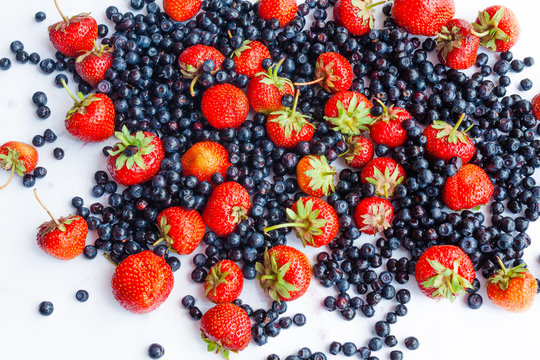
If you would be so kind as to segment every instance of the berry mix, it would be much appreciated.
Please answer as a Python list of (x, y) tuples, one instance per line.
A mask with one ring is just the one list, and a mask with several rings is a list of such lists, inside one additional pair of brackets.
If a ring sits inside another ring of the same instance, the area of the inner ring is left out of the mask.
[[(82, 254), (90, 260), (102, 252), (116, 267), (111, 283), (115, 300), (132, 313), (149, 313), (166, 301), (174, 286), (174, 272), (192, 259), (191, 280), (203, 286), (205, 296), (216, 305), (203, 314), (194, 296), (188, 294), (180, 301), (193, 320), (201, 322), (202, 346), (227, 358), (252, 343), (262, 346), (288, 328), (306, 324), (305, 314), (287, 314), (287, 303), (304, 295), (310, 285), (327, 287), (335, 293), (323, 299), (322, 306), (348, 322), (357, 317), (380, 317), (373, 328), (376, 335), (365, 344), (333, 342), (315, 352), (305, 347), (285, 358), (322, 360), (337, 354), (375, 360), (378, 351), (402, 343), (410, 351), (420, 347), (416, 337), (395, 338), (390, 326), (407, 314), (411, 293), (404, 286), (413, 275), (422, 293), (434, 299), (466, 297), (469, 308), (478, 310), (483, 303), (478, 275), (486, 279), (489, 301), (511, 312), (530, 309), (539, 287), (521, 257), (532, 241), (526, 230), (540, 215), (540, 189), (533, 176), (540, 164), (539, 99), (528, 100), (517, 94), (506, 95), (510, 72), (518, 73), (534, 64), (533, 58), (516, 59), (510, 50), (519, 37), (519, 25), (510, 8), (494, 5), (480, 12), (474, 23), (456, 18), (453, 0), (396, 0), (392, 2), (364, 0), (262, 0), (256, 4), (242, 0), (164, 0), (162, 6), (153, 0), (129, 0), (133, 11), (122, 13), (115, 5), (105, 9), (110, 25), (99, 25), (88, 13), (66, 18), (54, 0), (63, 20), (49, 27), (49, 37), (57, 52), (54, 59), (27, 53), (19, 40), (10, 44), (17, 63), (36, 63), (44, 74), (57, 73), (54, 85), (65, 88), (75, 103), (64, 118), (67, 132), (82, 142), (101, 142), (115, 136), (118, 143), (102, 148), (107, 171), (95, 171), (94, 202), (88, 206), (80, 196), (72, 199), (75, 214), (57, 219), (35, 195), (52, 219), (38, 228), (37, 244), (51, 256), (67, 261)], [(31, 187), (48, 172), (38, 165), (38, 147), (55, 142), (58, 136), (49, 129), (33, 138), (32, 145), (11, 140), (0, 147), (0, 167), (23, 178), (23, 186)], [(270, 299), (268, 309), (254, 309), (240, 299), (245, 281), (257, 281)], [(47, 119), (51, 115), (45, 92), (32, 95), (38, 118)], [(156, 342), (148, 347), (149, 358), (162, 358), (166, 349)], [(376, 310), (378, 303), (394, 301), (393, 310), (381, 315)], [(321, 248), (315, 259), (309, 259), (299, 245)], [(46, 300), (39, 305), (41, 315), (51, 315), (55, 306)], [(374, 26), (376, 6), (381, 6), (385, 22)], [(78, 290), (75, 298), (83, 303), (89, 299), (87, 290)], [(390, 350), (389, 359), (403, 359), (401, 350)], [(69, 80), (78, 83), (78, 95), (68, 91)], [(0, 69), (9, 70), (11, 59), (1, 58)], [(524, 92), (533, 86), (528, 78), (519, 83)], [(62, 160), (65, 150), (55, 147), (54, 158)], [(86, 242), (90, 230), (98, 236), (92, 244)], [(35, 21), (45, 21), (47, 14), (38, 11)], [(488, 66), (489, 56), (497, 58), (494, 67)], [(478, 52), (481, 45), (496, 55)], [(266, 359), (279, 360), (273, 353)]]

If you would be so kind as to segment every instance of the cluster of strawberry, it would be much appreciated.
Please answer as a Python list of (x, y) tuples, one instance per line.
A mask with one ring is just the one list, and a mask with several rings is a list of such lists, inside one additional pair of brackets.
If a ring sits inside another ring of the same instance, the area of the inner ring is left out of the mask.
[[(392, 201), (407, 182), (406, 169), (391, 156), (374, 156), (376, 146), (392, 150), (402, 147), (410, 138), (408, 131), (417, 125), (405, 107), (387, 106), (379, 99), (370, 100), (353, 86), (355, 74), (349, 60), (335, 51), (324, 51), (314, 60), (313, 80), (295, 83), (279, 74), (285, 58), (263, 67), (272, 56), (264, 41), (246, 40), (230, 53), (236, 74), (248, 79), (246, 93), (238, 86), (226, 82), (207, 87), (207, 74), (217, 75), (230, 61), (213, 46), (198, 44), (187, 47), (178, 54), (177, 66), (183, 78), (190, 82), (189, 92), (195, 96), (199, 86), (205, 88), (200, 100), (200, 110), (210, 128), (219, 130), (238, 129), (246, 122), (250, 108), (266, 116), (265, 134), (275, 147), (291, 151), (315, 138), (317, 123), (298, 107), (301, 90), (314, 84), (318, 91), (328, 93), (321, 119), (328, 128), (344, 136), (347, 150), (341, 155), (350, 168), (359, 169), (359, 183), (374, 187), (374, 193), (359, 200), (353, 210), (355, 226), (364, 234), (380, 235), (393, 226), (394, 208)], [(228, 237), (250, 216), (253, 206), (249, 191), (238, 182), (228, 180), (232, 160), (229, 151), (217, 141), (194, 141), (180, 156), (181, 174), (209, 184), (209, 195), (200, 210), (171, 206), (160, 209), (154, 224), (159, 234), (152, 247), (161, 243), (179, 255), (191, 255), (203, 240), (207, 227), (218, 237)], [(455, 12), (453, 1), (394, 0), (392, 15), (395, 22), (413, 35), (439, 36), (437, 49), (441, 63), (457, 70), (473, 66), (480, 43), (492, 51), (504, 51), (513, 46), (519, 34), (519, 28), (510, 9), (499, 6), (487, 8), (473, 25), (453, 17)], [(87, 96), (70, 94), (76, 103), (66, 116), (65, 126), (69, 133), (82, 141), (101, 142), (115, 135), (118, 141), (107, 153), (107, 170), (115, 182), (128, 187), (145, 184), (156, 178), (167, 155), (161, 132), (133, 131), (115, 122), (115, 107), (109, 95), (99, 92)], [(288, 220), (263, 227), (266, 237), (276, 238), (292, 227), (304, 246), (320, 247), (328, 245), (340, 234), (340, 216), (327, 197), (336, 191), (337, 171), (331, 164), (334, 159), (326, 153), (304, 155), (293, 167), (300, 193), (285, 211)], [(489, 176), (480, 166), (470, 163), (477, 149), (467, 130), (459, 130), (465, 118), (464, 113), (454, 125), (438, 120), (428, 125), (421, 134), (425, 151), (431, 159), (447, 162), (458, 160), (463, 165), (446, 179), (439, 198), (452, 211), (478, 208), (491, 200), (495, 190)], [(237, 263), (227, 258), (212, 264), (204, 281), (205, 296), (216, 305), (201, 317), (201, 331), (210, 351), (222, 352), (227, 358), (229, 351), (242, 351), (251, 341), (251, 319), (243, 308), (235, 304), (243, 289), (244, 275)], [(174, 285), (173, 271), (163, 256), (146, 249), (120, 260), (112, 279), (113, 296), (124, 308), (135, 313), (145, 313), (155, 310), (167, 299)], [(76, 57), (75, 70), (84, 81), (99, 89), (113, 63), (113, 49), (107, 45), (97, 46), (98, 23), (86, 13), (68, 19), (62, 13), (63, 21), (49, 27), (50, 42), (66, 57)], [(430, 246), (416, 262), (415, 274), (420, 290), (430, 297), (454, 299), (471, 287), (476, 276), (471, 259), (458, 246)], [(306, 255), (296, 248), (281, 244), (262, 251), (254, 266), (260, 286), (277, 302), (294, 300), (306, 293), (311, 281), (311, 265)], [(88, 228), (85, 218), (77, 215), (57, 219), (46, 209), (52, 219), (39, 228), (38, 243), (45, 252), (61, 260), (71, 259), (83, 253)], [(523, 265), (507, 269), (501, 261), (501, 268), (488, 281), (488, 296), (493, 302), (512, 312), (530, 308), (537, 289), (536, 280)], [(340, 0), (334, 6), (335, 21), (356, 36), (368, 34), (373, 26), (375, 5), (372, 1)], [(9, 141), (0, 147), (0, 167), (23, 176), (37, 166), (37, 152), (31, 145)], [(293, 0), (262, 0), (257, 8), (258, 17), (266, 20), (277, 19), (281, 28), (292, 22), (299, 7)], [(174, 21), (186, 21), (196, 15), (201, 7), (201, 0), (164, 0), (165, 13)]]

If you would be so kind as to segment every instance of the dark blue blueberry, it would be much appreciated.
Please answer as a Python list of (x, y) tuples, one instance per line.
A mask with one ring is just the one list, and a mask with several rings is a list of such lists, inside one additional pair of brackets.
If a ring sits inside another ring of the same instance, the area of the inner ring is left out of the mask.
[(306, 318), (304, 314), (300, 313), (293, 315), (293, 323), (297, 326), (304, 326), (306, 322)]
[(158, 359), (162, 357), (164, 355), (165, 351), (163, 346), (159, 344), (155, 343), (153, 344), (151, 344), (148, 349), (148, 356), (153, 359)]
[(520, 86), (521, 90), (526, 91), (530, 90), (533, 86), (533, 82), (529, 79), (527, 78), (520, 81)]
[(29, 59), (29, 56), (27, 52), (23, 50), (18, 52), (17, 51), (15, 58), (16, 62), (23, 64), (27, 63)]
[(397, 350), (392, 350), (394, 351), (390, 352), (390, 360), (403, 360), (403, 353), (401, 351)]
[(382, 339), (378, 337), (373, 337), (375, 338), (370, 339), (368, 343), (368, 346), (371, 351), (379, 351), (383, 346), (383, 341)]
[(44, 132), (44, 136), (43, 136), (45, 141), (49, 143), (52, 143), (56, 141), (57, 137), (57, 135), (50, 129), (46, 129)]
[(39, 11), (35, 13), (35, 21), (37, 22), (41, 22), (45, 20), (46, 18), (46, 13), (42, 11)]
[(55, 69), (55, 62), (53, 59), (47, 58), (48, 59), (43, 59), (39, 64), (40, 69), (43, 73), (47, 74), (51, 74)]
[(43, 106), (47, 104), (47, 97), (45, 93), (41, 91), (37, 91), (39, 92), (35, 92), (32, 97), (32, 102), (37, 106)]
[(45, 144), (45, 140), (43, 136), (39, 135), (35, 135), (32, 140), (32, 144), (36, 147), (40, 147), (44, 145)]
[(42, 105), (44, 106), (39, 106), (36, 110), (36, 115), (41, 119), (46, 119), (50, 117), (51, 113), (51, 111), (49, 107)]
[(38, 166), (34, 169), (33, 173), (34, 177), (38, 178), (42, 178), (46, 176), (47, 172), (47, 171), (44, 167)]
[(10, 45), (10, 50), (15, 54), (19, 52), (24, 50), (24, 46), (22, 42), (17, 40), (14, 40)]
[(85, 302), (88, 300), (89, 296), (88, 292), (85, 290), (78, 290), (75, 295), (76, 299), (80, 302)]
[(64, 150), (61, 148), (58, 147), (53, 150), (53, 154), (55, 158), (55, 159), (60, 160), (64, 158), (65, 154)]
[(30, 188), (34, 186), (35, 185), (35, 181), (36, 179), (34, 175), (30, 174), (25, 174), (23, 177), (23, 186), (27, 188)]
[(477, 293), (472, 293), (467, 296), (467, 304), (469, 308), (473, 309), (477, 309), (481, 307), (483, 303), (483, 300), (481, 295)]
[(40, 314), (46, 316), (47, 316), (51, 315), (54, 310), (54, 306), (53, 306), (52, 302), (48, 301), (44, 301), (40, 303), (38, 309)]
[(83, 251), (83, 255), (88, 259), (94, 259), (97, 255), (97, 250), (95, 246), (93, 245), (86, 245)]
[(66, 84), (67, 85), (69, 81), (66, 75), (64, 74), (59, 74), (55, 77), (54, 81), (55, 85), (60, 88), (64, 88), (63, 87), (62, 79)]
[(349, 357), (354, 356), (357, 352), (357, 348), (355, 344), (351, 342), (345, 342), (342, 347), (342, 351), (345, 356)]
[(411, 350), (415, 350), (418, 349), (419, 345), (419, 342), (417, 338), (410, 336), (412, 337), (407, 337), (404, 341), (404, 343), (407, 349)]
[(0, 61), (0, 69), (5, 70), (6, 70), (10, 69), (11, 65), (11, 60), (7, 58), (1, 58)]

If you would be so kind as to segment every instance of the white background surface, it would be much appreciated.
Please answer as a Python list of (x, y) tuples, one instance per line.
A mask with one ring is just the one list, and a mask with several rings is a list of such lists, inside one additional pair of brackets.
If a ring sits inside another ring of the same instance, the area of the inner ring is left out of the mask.
[[(206, 353), (205, 346), (199, 338), (198, 322), (192, 321), (179, 302), (185, 294), (195, 294), (199, 299), (203, 298), (202, 287), (190, 282), (191, 256), (181, 256), (182, 266), (175, 274), (175, 287), (168, 300), (158, 310), (146, 315), (131, 314), (118, 305), (111, 295), (110, 280), (114, 268), (101, 254), (94, 260), (90, 261), (82, 257), (66, 262), (56, 260), (41, 251), (35, 242), (36, 226), (49, 219), (34, 200), (31, 190), (22, 187), (20, 178), (16, 178), (8, 188), (0, 192), (0, 226), (2, 230), (0, 258), (0, 359), (62, 360), (66, 359), (147, 359), (146, 350), (151, 343), (158, 342), (165, 347), (165, 359), (219, 359), (215, 355)], [(54, 86), (54, 75), (44, 76), (34, 64), (20, 65), (13, 62), (12, 70), (0, 73), (0, 144), (13, 139), (31, 143), (33, 136), (51, 127), (59, 137), (56, 143), (39, 148), (39, 165), (47, 167), (48, 175), (36, 183), (42, 199), (58, 217), (71, 212), (70, 199), (76, 195), (83, 196), (86, 206), (94, 202), (90, 193), (94, 171), (105, 168), (101, 149), (104, 144), (84, 144), (75, 140), (64, 130), (63, 117), (72, 104), (68, 94)], [(412, 291), (413, 299), (408, 305), (409, 315), (392, 326), (392, 331), (400, 340), (399, 349), (404, 351), (406, 359), (426, 360), (469, 359), (538, 359), (540, 307), (538, 301), (528, 313), (510, 314), (491, 306), (483, 288), (484, 306), (476, 311), (468, 309), (463, 298), (452, 304), (444, 300), (438, 303), (422, 296), (413, 279), (405, 286)], [(321, 303), (326, 296), (336, 294), (335, 290), (322, 288), (315, 279), (305, 297), (289, 304), (288, 316), (301, 311), (307, 314), (307, 326), (291, 327), (276, 338), (270, 338), (266, 346), (260, 347), (253, 343), (240, 354), (232, 354), (233, 359), (265, 359), (268, 354), (276, 352), (283, 359), (303, 346), (326, 352), (331, 341), (352, 341), (361, 347), (374, 335), (373, 326), (396, 303), (386, 301), (377, 306), (375, 316), (369, 320), (360, 315), (351, 322), (345, 322), (322, 308)], [(46, 26), (59, 20), (52, 1), (25, 0), (10, 3), (9, 11), (5, 5), (0, 13), (0, 57), (8, 56), (14, 61), (8, 45), (15, 39), (22, 40), (28, 53), (36, 51), (43, 57), (54, 57), (54, 50), (48, 40)], [(540, 90), (540, 79), (536, 76), (540, 62), (540, 50), (536, 38), (538, 21), (535, 17), (539, 5), (527, 0), (500, 0), (514, 10), (522, 26), (521, 40), (513, 50), (516, 57), (535, 56), (538, 65), (513, 77), (512, 93), (522, 78), (529, 77), (535, 82), (534, 88), (523, 96), (530, 98)], [(71, 15), (91, 10), (99, 23), (107, 23), (103, 11), (113, 3), (122, 11), (128, 10), (128, 0), (69, 0), (63, 0), (61, 5), (65, 13)], [(457, 16), (474, 21), (477, 11), (494, 3), (486, 0), (456, 0)], [(536, 277), (540, 276), (538, 224), (533, 224), (529, 231), (534, 243), (526, 251), (525, 258)], [(38, 90), (46, 91), (53, 116), (44, 121), (37, 119), (31, 97)], [(255, 308), (271, 304), (253, 282), (248, 282), (241, 297)], [(42, 317), (37, 310), (38, 304), (45, 299), (54, 302), (55, 310), (50, 317)], [(403, 339), (411, 334), (420, 340), (420, 348), (414, 352), (407, 351), (402, 344)], [(86, 289), (91, 296), (85, 304), (77, 302), (74, 296), (77, 289)], [(67, 153), (63, 161), (56, 161), (51, 152), (57, 146), (63, 147)], [(41, 23), (34, 22), (34, 13), (40, 10), (47, 12), (47, 20)], [(204, 313), (212, 304), (201, 299), (197, 304)], [(313, 261), (318, 251), (310, 248), (306, 252)], [(388, 350), (375, 353), (381, 359), (388, 359)], [(9, 175), (0, 172), (0, 183), (6, 181)], [(93, 243), (96, 235), (91, 232), (86, 243)], [(360, 243), (369, 239), (362, 235)]]

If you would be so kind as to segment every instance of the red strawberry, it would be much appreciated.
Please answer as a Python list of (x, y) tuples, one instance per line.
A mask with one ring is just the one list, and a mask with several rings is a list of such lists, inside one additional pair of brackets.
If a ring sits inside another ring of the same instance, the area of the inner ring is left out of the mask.
[(121, 132), (116, 132), (115, 135), (120, 141), (109, 152), (110, 155), (107, 161), (107, 168), (114, 180), (123, 185), (132, 185), (142, 183), (152, 178), (160, 169), (161, 163), (164, 158), (164, 151), (162, 143), (160, 139), (152, 133), (140, 131), (134, 134), (130, 134), (128, 129), (124, 126)]
[(87, 13), (77, 15), (68, 19), (61, 11), (56, 0), (54, 0), (55, 5), (63, 20), (53, 25), (49, 26), (49, 38), (55, 48), (67, 57), (75, 57), (80, 55), (84, 52), (92, 50), (98, 34), (98, 28), (96, 20)]
[(302, 296), (308, 289), (311, 279), (311, 267), (308, 259), (304, 253), (294, 248), (284, 245), (279, 245), (265, 251), (263, 263), (256, 263), (255, 267), (258, 273), (257, 276), (261, 286), (275, 301), (292, 301)]
[(299, 95), (299, 90), (297, 92), (292, 109), (288, 108), (284, 110), (272, 112), (267, 119), (266, 125), (267, 135), (274, 144), (280, 147), (287, 148), (293, 148), (302, 141), (310, 141), (314, 134), (314, 130), (315, 126), (307, 120), (308, 116), (300, 114), (296, 111)]
[(326, 245), (335, 238), (339, 229), (339, 221), (337, 215), (332, 207), (328, 203), (317, 197), (303, 197), (293, 204), (292, 208), (286, 210), (290, 223), (285, 223), (265, 228), (265, 233), (277, 229), (287, 227), (291, 227), (295, 228), (297, 236), (302, 242), (303, 246), (309, 245), (315, 247), (320, 247)]
[(97, 45), (94, 49), (83, 54), (78, 57), (75, 63), (75, 69), (81, 78), (93, 87), (96, 87), (99, 82), (105, 79), (106, 71), (112, 66), (113, 56), (113, 49), (110, 47), (102, 44), (98, 50)]
[(375, 235), (382, 232), (388, 228), (390, 228), (392, 223), (394, 210), (392, 204), (387, 200), (376, 196), (362, 199), (358, 204), (355, 210), (354, 215), (355, 223), (361, 232), (371, 235)]
[(219, 143), (210, 141), (200, 142), (195, 144), (185, 152), (181, 159), (182, 169), (182, 175), (187, 176), (192, 175), (196, 176), (199, 182), (206, 181), (211, 183), (211, 176), (215, 173), (219, 173), (225, 177), (227, 168), (231, 165), (229, 161), (229, 155), (226, 149)]
[(205, 223), (211, 230), (219, 236), (225, 236), (231, 233), (235, 230), (237, 224), (246, 219), (251, 206), (249, 195), (246, 189), (236, 182), (226, 182), (216, 187), (210, 196), (203, 211), (202, 216)]
[(317, 83), (321, 83), (321, 87), (327, 91), (333, 93), (349, 89), (352, 84), (353, 76), (352, 68), (348, 60), (338, 53), (334, 52), (325, 52), (318, 56), (316, 63), (315, 75), (316, 79), (312, 81), (304, 83), (296, 83), (295, 85), (300, 86), (309, 85)]
[(326, 102), (324, 111), (325, 113), (324, 119), (330, 124), (335, 131), (339, 131), (347, 135), (358, 135), (363, 131), (368, 129), (368, 125), (373, 122), (373, 118), (370, 113), (373, 104), (361, 93), (344, 90), (335, 94)]
[(251, 324), (250, 319), (246, 312), (240, 307), (232, 303), (225, 303), (216, 305), (205, 313), (201, 318), (200, 327), (203, 341), (207, 343), (207, 348), (209, 352), (222, 353), (223, 357), (227, 360), (229, 359), (229, 351), (237, 352), (243, 350), (248, 346), (251, 339)]
[(64, 87), (76, 104), (67, 113), (65, 121), (65, 126), (68, 132), (80, 140), (88, 142), (101, 142), (111, 137), (114, 133), (114, 126), (115, 112), (114, 105), (110, 98), (106, 95), (101, 93), (93, 94), (84, 97), (82, 93), (78, 92), (78, 98), (71, 93), (63, 81)]
[(487, 285), (487, 293), (488, 297), (495, 305), (499, 306), (508, 311), (513, 312), (522, 312), (530, 309), (537, 294), (537, 283), (535, 278), (526, 267), (524, 263), (512, 268), (507, 269), (499, 258), (498, 259), (501, 269), (491, 276)]
[(293, 20), (297, 12), (297, 8), (298, 8), (296, 0), (261, 0), (258, 7), (258, 13), (259, 17), (265, 20), (270, 20), (271, 18), (275, 18), (280, 21), (280, 26), (283, 27)]
[(361, 173), (361, 183), (370, 183), (376, 186), (376, 194), (381, 196), (390, 197), (394, 194), (395, 187), (400, 184), (405, 180), (405, 172), (401, 165), (391, 158), (383, 157), (373, 159), (366, 164)]
[(193, 79), (190, 86), (191, 95), (194, 96), (194, 86), (200, 76), (203, 72), (202, 65), (207, 60), (213, 60), (215, 68), (212, 72), (213, 73), (217, 72), (221, 67), (224, 57), (219, 51), (212, 47), (206, 45), (198, 44), (187, 48), (181, 53), (178, 59), (180, 70), (183, 76), (188, 79)]
[(268, 71), (264, 73), (259, 73), (250, 79), (247, 90), (247, 94), (251, 107), (257, 112), (268, 114), (275, 111), (279, 111), (284, 108), (281, 103), (281, 97), (286, 94), (294, 94), (294, 87), (291, 81), (286, 78), (278, 76), (279, 69), (284, 59), (284, 57), (280, 62), (269, 67)]
[(359, 135), (355, 135), (348, 138), (347, 143), (348, 149), (343, 155), (345, 156), (345, 160), (349, 166), (356, 168), (361, 168), (372, 159), (373, 159), (374, 147), (371, 141), (364, 137)]
[(60, 260), (69, 260), (75, 258), (83, 252), (88, 231), (88, 227), (86, 221), (81, 217), (76, 215), (72, 215), (58, 219), (55, 218), (38, 197), (34, 188), (34, 195), (39, 203), (49, 215), (52, 220), (44, 223), (38, 227), (37, 241), (40, 248), (48, 254)]
[(520, 32), (520, 27), (517, 19), (514, 13), (507, 7), (499, 5), (487, 7), (484, 11), (479, 12), (476, 22), (472, 24), (475, 30), (474, 34), (480, 37), (480, 44), (492, 51), (503, 52), (510, 50), (518, 40)]
[(174, 284), (174, 278), (171, 268), (163, 258), (156, 255), (150, 250), (146, 250), (136, 254), (130, 255), (118, 265), (112, 278), (112, 288), (115, 299), (127, 310), (132, 312), (141, 314), (150, 312), (156, 309), (167, 299), (173, 288)]
[(264, 71), (262, 67), (262, 61), (267, 58), (271, 58), (269, 51), (261, 42), (257, 41), (245, 40), (243, 44), (230, 55), (236, 63), (235, 71), (239, 74), (245, 75), (250, 78)]
[(17, 141), (9, 141), (0, 146), (0, 168), (11, 172), (8, 180), (4, 185), (0, 186), (0, 190), (6, 187), (12, 179), (16, 172), (19, 176), (32, 172), (36, 166), (38, 161), (38, 154), (36, 150), (33, 146)]
[(301, 190), (309, 196), (320, 197), (325, 196), (335, 191), (334, 181), (336, 173), (336, 170), (330, 166), (325, 156), (323, 155), (306, 155), (298, 162), (296, 170), (298, 183)]
[(209, 300), (217, 304), (222, 303), (228, 303), (232, 302), (238, 298), (243, 288), (243, 275), (239, 266), (234, 262), (230, 260), (221, 260), (210, 268), (208, 276), (207, 276), (204, 284), (205, 294)]
[(404, 109), (398, 107), (390, 106), (388, 109), (378, 98), (377, 100), (383, 108), (383, 114), (374, 119), (370, 127), (370, 135), (373, 141), (378, 144), (383, 144), (392, 149), (402, 145), (407, 138), (407, 132), (402, 128), (401, 123), (405, 120), (413, 117)]
[(536, 119), (540, 119), (540, 94), (538, 94), (532, 98), (532, 112)]
[(182, 255), (191, 254), (197, 247), (200, 243), (204, 235), (205, 229), (205, 225), (199, 213), (195, 210), (187, 211), (180, 207), (171, 207), (164, 210), (158, 215), (156, 220), (160, 234), (160, 237), (154, 246), (163, 241), (173, 250)]
[(363, 35), (369, 32), (373, 27), (374, 23), (375, 7), (383, 3), (382, 1), (374, 4), (372, 0), (338, 0), (334, 6), (333, 12), (336, 23), (346, 28), (351, 35)]
[(447, 179), (442, 192), (442, 199), (446, 206), (455, 211), (474, 208), (487, 203), (491, 198), (493, 194), (493, 185), (489, 177), (483, 169), (473, 164), (465, 164), (454, 176)]
[(442, 27), (438, 35), (436, 49), (438, 56), (440, 62), (448, 67), (459, 70), (471, 68), (475, 63), (479, 45), (479, 38), (470, 32), (474, 29), (468, 21), (461, 19), (451, 19), (446, 25)]
[(202, 1), (200, 0), (163, 0), (163, 8), (165, 13), (172, 19), (176, 21), (181, 22), (188, 20), (195, 16), (200, 9)]
[(249, 112), (249, 107), (248, 98), (241, 89), (229, 84), (220, 84), (212, 87), (204, 92), (201, 104), (201, 109), (204, 116), (213, 127), (217, 129), (230, 128), (238, 128), (245, 120)]
[(412, 34), (417, 35), (434, 36), (441, 28), (445, 24), (454, 17), (455, 11), (455, 5), (453, 0), (395, 0), (392, 10), (392, 16), (394, 20), (399, 26), (403, 27)]
[(472, 282), (476, 277), (472, 262), (468, 256), (459, 247), (452, 245), (442, 245), (440, 246), (431, 246), (421, 255), (417, 262), (415, 269), (415, 277), (421, 291), (427, 296), (434, 299), (446, 298), (453, 301), (460, 295), (465, 294), (466, 290), (473, 288)]
[(426, 146), (426, 152), (433, 157), (447, 161), (454, 156), (460, 157), (464, 164), (469, 162), (475, 153), (475, 146), (473, 142), (466, 133), (468, 129), (464, 131), (458, 131), (458, 129), (466, 115), (462, 114), (460, 118), (454, 127), (445, 122), (439, 121), (434, 121), (434, 123), (426, 128), (423, 132), (427, 139)]

